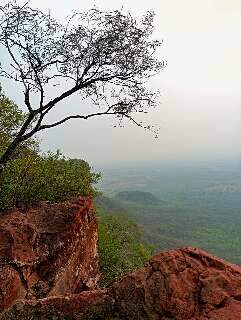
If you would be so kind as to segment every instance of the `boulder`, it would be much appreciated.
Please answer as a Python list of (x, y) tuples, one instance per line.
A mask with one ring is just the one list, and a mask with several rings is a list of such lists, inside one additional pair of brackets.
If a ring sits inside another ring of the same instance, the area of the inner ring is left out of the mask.
[(241, 267), (230, 264), (199, 249), (191, 248), (185, 248), (160, 253), (151, 258), (148, 264), (135, 272), (128, 274), (122, 279), (106, 289), (92, 290), (83, 292), (79, 294), (61, 296), (59, 295), (37, 300), (20, 300), (11, 308), (0, 315), (0, 320), (15, 320), (19, 319), (38, 320), (52, 319), (59, 320), (107, 320), (196, 320), (236, 320), (241, 319)]
[(20, 300), (10, 309), (4, 312), (0, 316), (0, 320), (14, 320), (18, 319), (25, 320), (25, 319), (32, 320), (68, 320), (72, 319), (81, 320), (95, 320), (99, 319), (112, 320), (110, 316), (113, 312), (113, 302), (110, 296), (106, 294), (106, 290), (91, 290), (93, 291), (88, 291), (77, 294), (65, 296), (54, 296), (38, 300)]
[(234, 320), (241, 319), (241, 267), (230, 264), (199, 249), (191, 248), (185, 248), (160, 253), (151, 258), (148, 264), (143, 268), (133, 273), (127, 275), (119, 282), (114, 284), (110, 289), (110, 295), (113, 296), (120, 319), (146, 319), (155, 320), (160, 319), (191, 320), (203, 320), (207, 319), (220, 320)]
[(93, 207), (92, 200), (88, 198), (79, 198), (79, 199), (59, 204), (42, 203), (35, 207), (24, 211), (16, 210), (0, 217), (0, 310), (6, 309), (18, 299), (38, 299), (52, 296), (78, 293), (95, 288), (99, 277), (97, 242), (97, 233), (96, 220), (93, 211)]

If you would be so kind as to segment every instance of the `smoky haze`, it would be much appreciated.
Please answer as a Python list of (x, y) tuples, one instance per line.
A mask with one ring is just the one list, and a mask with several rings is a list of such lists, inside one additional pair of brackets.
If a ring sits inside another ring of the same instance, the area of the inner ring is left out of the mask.
[[(120, 9), (122, 5), (134, 15), (140, 16), (147, 10), (154, 10), (156, 14), (155, 21), (155, 37), (164, 41), (163, 46), (159, 53), (161, 58), (167, 59), (168, 64), (166, 68), (152, 81), (152, 85), (162, 92), (160, 106), (141, 119), (159, 127), (159, 138), (155, 139), (152, 134), (127, 123), (125, 128), (112, 128), (116, 121), (110, 118), (82, 121), (75, 120), (67, 124), (44, 133), (41, 137), (43, 150), (60, 148), (67, 156), (84, 158), (93, 164), (127, 162), (194, 159), (211, 160), (223, 158), (241, 158), (241, 145), (240, 141), (241, 131), (241, 48), (241, 2), (236, 0), (151, 0), (142, 2), (134, 0), (113, 1), (105, 0), (88, 1), (68, 0), (32, 0), (32, 5), (41, 9), (50, 8), (52, 14), (61, 19), (70, 14), (72, 10), (84, 10), (95, 6), (105, 9)], [(77, 95), (66, 102), (74, 113), (82, 108), (81, 103)], [(8, 83), (5, 89), (6, 93), (14, 99), (17, 103), (21, 103), (18, 92), (14, 92), (14, 84)], [(58, 109), (60, 114), (55, 114), (56, 118), (60, 116), (63, 109), (63, 105)]]

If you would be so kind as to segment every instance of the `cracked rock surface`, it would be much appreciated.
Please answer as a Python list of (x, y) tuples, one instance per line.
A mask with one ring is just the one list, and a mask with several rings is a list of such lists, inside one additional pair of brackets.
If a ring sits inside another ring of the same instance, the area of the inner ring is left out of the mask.
[(115, 283), (107, 289), (85, 291), (79, 294), (72, 294), (63, 296), (59, 295), (37, 300), (20, 300), (11, 308), (0, 314), (0, 320), (33, 319), (44, 319), (75, 320), (94, 319), (123, 320), (127, 319), (146, 320), (205, 320), (209, 319), (218, 320), (236, 320), (241, 319), (241, 268), (226, 262), (198, 249), (190, 248), (185, 248), (160, 253), (151, 258), (149, 262), (145, 267), (125, 276), (121, 281)]
[(59, 295), (79, 293), (85, 290), (94, 289), (99, 278), (97, 243), (97, 235), (96, 220), (92, 209), (92, 201), (87, 198), (80, 198), (74, 201), (57, 204), (42, 203), (36, 207), (23, 211), (16, 211), (8, 213), (0, 217), (0, 311), (10, 307), (17, 299), (33, 299)]
[(184, 248), (160, 253), (151, 258), (148, 265), (141, 269), (125, 277), (119, 282), (114, 284), (110, 290), (116, 302), (116, 305), (121, 319), (148, 319), (152, 320), (161, 319), (167, 319), (184, 320), (193, 319), (204, 320), (208, 319), (219, 320), (234, 320), (241, 319), (241, 267), (230, 264), (199, 249), (189, 248)]
[(92, 204), (90, 200), (82, 198), (77, 200), (56, 205), (44, 203), (25, 212), (13, 212), (0, 217), (0, 310), (0, 320), (43, 320), (47, 319), (60, 320), (124, 320), (128, 319), (137, 320), (241, 320), (241, 267), (226, 262), (199, 249), (191, 248), (185, 248), (162, 252), (152, 257), (144, 267), (123, 277), (119, 282), (115, 282), (108, 289), (97, 289), (96, 285), (99, 277), (98, 264), (96, 220), (92, 212)]

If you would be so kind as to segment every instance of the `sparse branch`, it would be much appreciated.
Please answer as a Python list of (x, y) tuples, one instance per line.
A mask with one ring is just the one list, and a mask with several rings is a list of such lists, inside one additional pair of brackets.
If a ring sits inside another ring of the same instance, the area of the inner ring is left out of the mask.
[(114, 78), (114, 76), (110, 76), (112, 77), (103, 78), (99, 78), (90, 80), (84, 83), (79, 83), (81, 84), (76, 85), (67, 91), (65, 91), (60, 95), (52, 100), (42, 108), (42, 111), (44, 111), (44, 116), (53, 108), (54, 108), (56, 104), (67, 98), (73, 94), (79, 91), (89, 87), (93, 84), (100, 81), (102, 82), (106, 82)]
[[(88, 119), (108, 115), (116, 116), (121, 125), (123, 119), (127, 119), (138, 126), (152, 131), (151, 126), (144, 124), (136, 119), (135, 115), (139, 113), (147, 113), (152, 108), (158, 105), (158, 93), (147, 89), (147, 80), (165, 67), (165, 62), (156, 58), (157, 49), (161, 46), (161, 42), (152, 39), (154, 13), (149, 11), (139, 22), (123, 10), (117, 10), (106, 12), (95, 8), (83, 13), (76, 11), (65, 24), (58, 23), (50, 14), (30, 7), (29, 0), (22, 6), (18, 5), (18, 0), (13, 0), (4, 6), (0, 6), (0, 48), (5, 49), (10, 58), (0, 65), (0, 76), (14, 80), (23, 85), (24, 101), (28, 114), (23, 124), (16, 133), (6, 152), (0, 156), (0, 172), (10, 158), (17, 146), (41, 131), (58, 126), (72, 119)], [(56, 112), (57, 118), (57, 105), (77, 92), (82, 100), (92, 101), (93, 112), (85, 115), (80, 102), (80, 110), (77, 115), (68, 115), (61, 120), (46, 125), (46, 116), (51, 112)], [(47, 92), (58, 83), (59, 91), (47, 101)], [(32, 102), (38, 98), (38, 102), (32, 106)]]
[(87, 119), (99, 116), (108, 115), (113, 115), (117, 114), (114, 112), (110, 112), (109, 109), (107, 111), (94, 113), (93, 114), (83, 115), (73, 115), (66, 117), (63, 119), (54, 123), (46, 125), (41, 126), (38, 131), (39, 131), (55, 127), (60, 125), (70, 120), (75, 119), (80, 119), (87, 120)]
[[(34, 73), (36, 83), (38, 87), (38, 89), (40, 93), (40, 97), (39, 108), (41, 112), (43, 108), (44, 98), (44, 90), (43, 85), (40, 78), (39, 74), (37, 70), (37, 68), (34, 64), (32, 60), (31, 56), (29, 52), (29, 50), (27, 50), (29, 57), (29, 62)], [(38, 63), (41, 65), (41, 62)]]

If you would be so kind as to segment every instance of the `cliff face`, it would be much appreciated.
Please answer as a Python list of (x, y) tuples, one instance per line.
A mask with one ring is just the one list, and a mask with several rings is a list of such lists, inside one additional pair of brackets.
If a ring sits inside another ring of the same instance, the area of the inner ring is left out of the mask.
[(152, 257), (147, 265), (105, 289), (95, 288), (99, 277), (98, 264), (96, 222), (92, 212), (92, 205), (89, 199), (80, 199), (73, 202), (69, 202), (59, 205), (43, 204), (24, 213), (16, 212), (8, 214), (0, 219), (0, 304), (3, 311), (0, 315), (0, 320), (35, 319), (77, 319), (114, 319), (187, 320), (204, 320), (208, 319), (219, 320), (236, 320), (241, 319), (241, 267), (230, 264), (198, 249), (188, 248), (163, 252)]
[(99, 278), (97, 244), (97, 232), (95, 216), (92, 211), (92, 200), (82, 198), (75, 201), (61, 204), (54, 204), (42, 203), (37, 207), (24, 212), (17, 211), (7, 214), (0, 218), (0, 310), (6, 309), (18, 299), (31, 299), (42, 298), (57, 295), (80, 293), (81, 291), (95, 288), (97, 282)]

